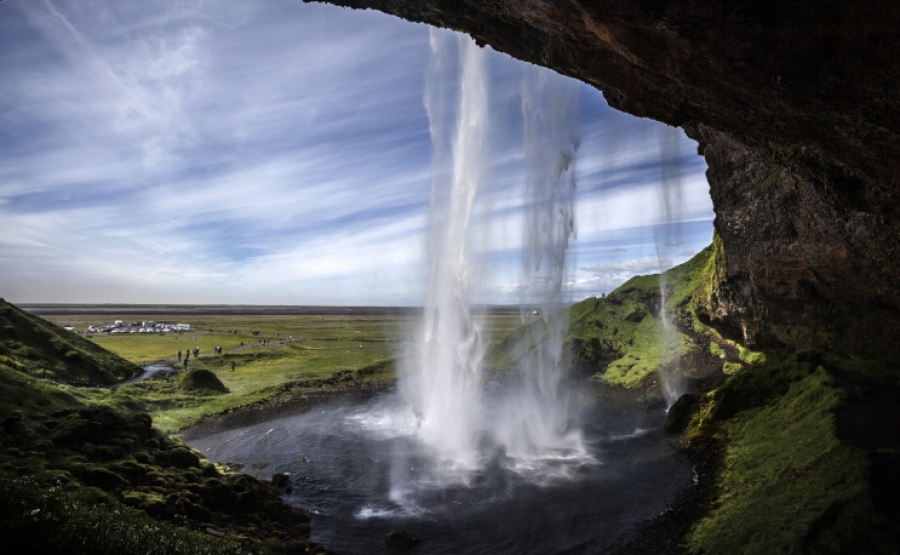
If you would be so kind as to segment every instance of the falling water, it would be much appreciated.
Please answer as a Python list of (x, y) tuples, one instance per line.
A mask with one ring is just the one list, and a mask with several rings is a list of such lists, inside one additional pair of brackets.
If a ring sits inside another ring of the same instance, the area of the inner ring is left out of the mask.
[(659, 369), (660, 385), (668, 408), (684, 393), (684, 384), (678, 354), (679, 335), (669, 314), (667, 305), (668, 297), (666, 266), (670, 265), (683, 245), (681, 235), (681, 221), (683, 213), (683, 186), (680, 173), (680, 164), (679, 137), (677, 128), (667, 126), (660, 133), (660, 166), (661, 172), (659, 193), (661, 224), (656, 227), (655, 238), (657, 255), (660, 268), (660, 303), (659, 316), (662, 324), (661, 343), (661, 361), (668, 361)]
[[(435, 154), (428, 256), (428, 289), (419, 348), (402, 386), (402, 393), (415, 414), (420, 438), (440, 451), (452, 464), (465, 468), (471, 467), (477, 463), (477, 435), (474, 431), (479, 424), (481, 365), (485, 349), (482, 339), (482, 322), (471, 313), (472, 285), (469, 280), (472, 274), (470, 225), (476, 196), (485, 172), (484, 152), (488, 128), (488, 98), (484, 53), (472, 40), (463, 35), (449, 36), (439, 31), (431, 30), (432, 64), (425, 100)], [(452, 50), (455, 41), (461, 67), (455, 135), (449, 143), (445, 141), (449, 95), (438, 79), (453, 61)], [(443, 162), (449, 157), (451, 172), (443, 171)]]
[[(574, 452), (582, 453), (580, 434), (571, 423), (569, 399), (559, 381), (566, 318), (555, 314), (564, 298), (567, 247), (574, 234), (575, 163), (578, 146), (578, 84), (536, 67), (528, 70), (523, 81), (522, 104), (527, 165), (527, 203), (525, 250), (525, 301), (541, 306), (542, 336), (532, 354), (523, 360), (520, 384), (487, 398), (482, 390), (482, 364), (486, 349), (482, 320), (471, 311), (478, 269), (474, 263), (472, 226), (478, 192), (486, 178), (489, 119), (485, 53), (468, 37), (431, 31), (432, 67), (425, 97), (434, 149), (432, 199), (428, 245), (428, 288), (420, 339), (415, 353), (407, 361), (400, 393), (414, 416), (417, 437), (441, 457), (440, 466), (466, 481), (466, 472), (503, 461), (570, 456)], [(457, 64), (459, 88), (455, 93), (445, 85)], [(401, 481), (410, 482), (408, 463), (403, 459)]]
[(523, 261), (524, 271), (523, 306), (538, 306), (542, 324), (533, 327), (534, 350), (519, 363), (522, 377), (521, 389), (506, 410), (510, 417), (501, 440), (511, 455), (520, 457), (543, 456), (550, 451), (582, 450), (579, 430), (571, 421), (570, 394), (561, 382), (562, 376), (563, 337), (568, 326), (567, 313), (560, 310), (564, 300), (568, 246), (575, 233), (576, 154), (580, 144), (578, 132), (579, 106), (578, 82), (531, 65), (524, 73), (522, 91), (528, 208), (525, 215)]

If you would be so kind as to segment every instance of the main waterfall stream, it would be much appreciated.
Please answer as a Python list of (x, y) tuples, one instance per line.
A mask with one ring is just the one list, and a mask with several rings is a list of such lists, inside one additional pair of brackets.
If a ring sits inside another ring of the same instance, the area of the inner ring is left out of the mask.
[(569, 242), (573, 240), (579, 107), (578, 84), (539, 68), (524, 68), (521, 92), (526, 171), (521, 303), (538, 314), (522, 337), (533, 344), (516, 360), (513, 375), (493, 375), (482, 371), (488, 341), (483, 323), (472, 307), (485, 261), (477, 253), (476, 220), (488, 211), (478, 211), (478, 200), (489, 174), (489, 93), (484, 52), (468, 37), (432, 30), (432, 68), (425, 96), (434, 153), (428, 248), (427, 293), (420, 330), (401, 360), (397, 391), (384, 394), (362, 406), (332, 406), (301, 415), (193, 441), (193, 445), (213, 460), (245, 463), (244, 468), (265, 478), (278, 471), (292, 475), (293, 490), (286, 498), (312, 515), (312, 540), (343, 554), (386, 553), (385, 533), (406, 528), (424, 540), (414, 553), (597, 553), (636, 523), (658, 514), (677, 490), (691, 482), (690, 467), (674, 455), (661, 430), (663, 412), (645, 410), (629, 393), (597, 392), (582, 380), (565, 375), (562, 344), (568, 317), (558, 311), (566, 299)]

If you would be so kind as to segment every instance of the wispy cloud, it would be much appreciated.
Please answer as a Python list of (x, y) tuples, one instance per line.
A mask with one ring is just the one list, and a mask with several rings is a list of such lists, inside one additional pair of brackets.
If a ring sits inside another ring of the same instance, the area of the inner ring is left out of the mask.
[[(228, 302), (410, 304), (421, 302), (425, 231), (429, 202), (431, 145), (422, 97), (429, 49), (427, 28), (378, 14), (296, 3), (210, 3), (199, 0), (134, 2), (43, 0), (32, 2), (0, 2), (0, 118), (0, 295), (15, 301), (118, 302)], [(578, 240), (571, 254), (573, 283), (599, 277), (583, 269), (647, 258), (654, 247), (652, 230), (660, 215), (656, 194), (662, 163), (686, 185), (679, 220), (705, 223), (707, 232), (686, 232), (672, 261), (708, 242), (711, 214), (702, 163), (685, 137), (677, 161), (660, 159), (658, 125), (611, 111), (596, 90), (582, 86), (583, 141), (579, 163)], [(492, 302), (507, 300), (518, 285), (524, 209), (518, 62), (491, 51), (492, 168), (473, 231), (482, 250), (487, 297)]]

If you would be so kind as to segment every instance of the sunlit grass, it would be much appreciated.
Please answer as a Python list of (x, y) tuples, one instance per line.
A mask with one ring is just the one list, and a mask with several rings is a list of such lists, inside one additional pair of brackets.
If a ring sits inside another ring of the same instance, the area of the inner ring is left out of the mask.
[[(415, 335), (416, 317), (388, 315), (369, 316), (309, 315), (283, 316), (279, 315), (153, 316), (154, 321), (190, 323), (195, 331), (169, 334), (92, 334), (90, 340), (126, 359), (142, 364), (158, 361), (175, 361), (178, 351), (200, 346), (200, 357), (189, 359), (188, 369), (203, 368), (215, 372), (229, 393), (183, 391), (176, 386), (176, 378), (169, 376), (123, 387), (116, 391), (86, 390), (77, 393), (88, 401), (99, 402), (131, 410), (147, 411), (161, 430), (173, 432), (197, 423), (204, 418), (256, 404), (286, 392), (309, 388), (349, 387), (358, 382), (384, 382), (395, 378), (395, 364), (384, 364), (403, 355)], [(54, 321), (81, 329), (118, 320), (129, 322), (151, 318), (133, 315), (67, 316), (48, 317)], [(490, 336), (495, 341), (502, 339), (522, 322), (518, 316), (494, 315), (486, 318)], [(337, 372), (356, 371), (376, 366), (379, 371), (354, 376), (353, 382), (329, 383)], [(214, 346), (223, 347), (223, 355), (212, 356)]]

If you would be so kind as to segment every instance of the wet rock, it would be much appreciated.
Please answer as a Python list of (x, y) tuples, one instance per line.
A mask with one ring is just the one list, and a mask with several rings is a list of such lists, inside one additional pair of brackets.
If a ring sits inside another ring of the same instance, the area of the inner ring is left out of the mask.
[(393, 549), (402, 550), (406, 550), (411, 548), (420, 543), (421, 539), (409, 532), (404, 530), (398, 531), (400, 532), (395, 531), (388, 533), (385, 538), (386, 544)]
[(666, 432), (672, 434), (681, 433), (687, 427), (694, 409), (697, 404), (698, 398), (695, 394), (685, 394), (678, 399), (669, 410), (664, 426)]
[(286, 473), (276, 473), (272, 475), (271, 483), (272, 487), (281, 492), (290, 493), (292, 490), (291, 484), (290, 475)]

